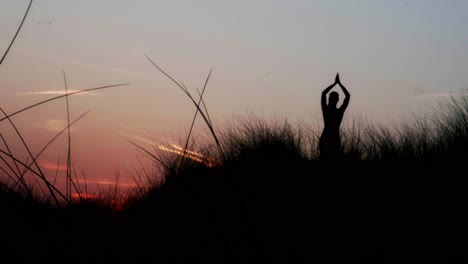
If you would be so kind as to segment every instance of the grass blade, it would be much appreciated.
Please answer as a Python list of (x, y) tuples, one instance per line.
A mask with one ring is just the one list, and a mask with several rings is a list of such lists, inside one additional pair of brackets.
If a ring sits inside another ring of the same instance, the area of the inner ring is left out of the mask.
[(2, 118), (0, 118), (0, 122), (18, 114), (25, 111), (35, 107), (55, 100), (60, 99), (64, 97), (92, 91), (117, 87), (122, 86), (130, 85), (130, 83), (123, 83), (125, 84), (120, 84), (104, 86), (92, 88), (87, 89), (74, 92), (67, 94), (62, 95), (51, 98), (48, 99), (29, 106), (12, 113)]
[[(198, 113), (200, 108), (198, 107), (195, 112), (190, 128), (189, 133), (186, 140), (183, 152), (182, 157), (186, 157), (185, 156), (188, 146), (193, 129)], [(198, 105), (200, 105), (203, 99), (203, 95), (207, 86), (207, 84), (212, 73), (213, 68), (212, 67), (207, 77), (202, 91), (199, 98)], [(185, 86), (184, 87), (185, 89)]]
[(200, 108), (200, 107), (188, 91), (180, 84), (173, 78), (158, 66), (155, 62), (151, 60), (148, 55), (145, 54), (146, 58), (150, 61), (150, 63), (154, 66), (171, 80), (186, 94), (195, 106), (204, 120), (214, 139), (223, 160), (224, 161), (226, 160), (224, 152), (221, 147), (221, 145), (211, 123), (203, 112)]
[(146, 153), (152, 157), (161, 164), (168, 170), (170, 170), (170, 168), (159, 158), (144, 148), (135, 143), (131, 141), (128, 141), (128, 142), (142, 150)]
[(5, 52), (0, 61), (0, 65), (1, 65), (9, 52), (21, 29), (27, 17), (31, 6), (33, 2), (33, 0), (30, 0), (30, 2), (27, 8), (23, 18), (14, 36)]
[[(45, 177), (40, 167), (34, 159), (34, 163), (38, 170), (40, 174), (40, 178), (45, 182), (47, 187), (49, 191), (57, 205), (57, 206), (61, 206), (60, 205), (56, 196), (50, 186), (51, 185)], [(29, 156), (32, 158), (34, 157), (31, 152), (30, 148), (29, 147), (22, 136), (20, 132), (17, 128), (13, 121), (8, 117), (8, 120), (16, 132), (18, 136), (22, 142), (27, 151)], [(5, 111), (0, 107), (0, 111), (6, 116), (8, 116)]]
[(21, 165), (27, 168), (28, 168), (28, 170), (41, 179), (46, 183), (47, 187), (55, 191), (59, 196), (65, 200), (66, 200), (66, 197), (54, 186), (50, 184), (44, 176), (34, 170), (30, 167), (29, 168), (26, 164), (19, 160), (17, 158), (10, 155), (6, 152), (0, 149), (0, 153), (1, 153), (13, 159)]
[(63, 76), (65, 89), (65, 93), (67, 96), (65, 97), (66, 101), (67, 117), (67, 122), (68, 142), (67, 162), (66, 177), (67, 175), (66, 182), (66, 194), (67, 194), (70, 201), (71, 201), (71, 180), (72, 182), (71, 173), (71, 143), (70, 122), (70, 114), (69, 107), (68, 92), (68, 88), (66, 76), (65, 71), (63, 71)]

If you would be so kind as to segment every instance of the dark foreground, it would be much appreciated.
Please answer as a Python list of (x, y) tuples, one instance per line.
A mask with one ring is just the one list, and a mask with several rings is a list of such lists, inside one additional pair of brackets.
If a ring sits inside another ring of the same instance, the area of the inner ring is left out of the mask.
[(468, 200), (466, 168), (464, 162), (400, 162), (360, 163), (352, 162), (330, 163), (307, 161), (284, 162), (268, 161), (226, 165), (222, 168), (209, 169), (197, 168), (169, 179), (163, 187), (152, 192), (148, 198), (128, 210), (116, 214), (104, 209), (90, 206), (78, 206), (62, 212), (10, 200), (1, 201), (0, 236), (1, 258), (5, 260), (23, 259), (66, 262), (80, 260), (196, 260), (200, 259), (211, 260), (346, 260), (361, 259), (383, 261), (392, 261), (398, 259), (445, 259), (468, 260), (468, 249), (466, 245)]

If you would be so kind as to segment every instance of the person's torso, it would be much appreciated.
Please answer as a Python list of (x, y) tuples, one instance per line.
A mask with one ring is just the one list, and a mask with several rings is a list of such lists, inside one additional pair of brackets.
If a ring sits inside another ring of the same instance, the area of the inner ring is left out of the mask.
[(324, 129), (329, 131), (330, 132), (338, 132), (339, 134), (339, 128), (343, 118), (343, 112), (338, 109), (336, 109), (330, 108), (332, 109), (327, 109), (323, 114), (325, 127)]

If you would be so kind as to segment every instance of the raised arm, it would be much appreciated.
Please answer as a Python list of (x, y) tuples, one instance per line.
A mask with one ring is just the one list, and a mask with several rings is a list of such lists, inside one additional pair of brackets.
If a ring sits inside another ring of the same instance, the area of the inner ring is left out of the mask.
[(336, 84), (336, 80), (335, 83), (334, 83), (325, 89), (323, 91), (321, 97), (321, 103), (322, 111), (325, 111), (327, 108), (326, 100), (326, 96), (330, 91)]
[(340, 108), (340, 109), (343, 113), (347, 108), (349, 104), (350, 98), (350, 94), (346, 88), (342, 85), (340, 79), (338, 73), (336, 79), (338, 84), (341, 88), (345, 95), (345, 98), (341, 107)]

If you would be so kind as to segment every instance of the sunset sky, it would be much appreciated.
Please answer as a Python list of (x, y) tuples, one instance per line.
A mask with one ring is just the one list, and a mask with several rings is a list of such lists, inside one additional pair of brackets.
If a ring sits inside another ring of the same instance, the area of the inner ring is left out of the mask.
[[(128, 181), (143, 155), (128, 143), (128, 138), (151, 149), (153, 139), (164, 141), (186, 135), (195, 109), (182, 92), (145, 59), (145, 52), (177, 80), (183, 81), (194, 94), (201, 88), (211, 67), (213, 72), (205, 98), (211, 117), (219, 127), (236, 115), (245, 115), (250, 112), (269, 118), (284, 118), (314, 124), (321, 121), (320, 92), (333, 81), (337, 72), (353, 96), (346, 116), (384, 122), (401, 120), (415, 112), (428, 112), (437, 102), (468, 87), (468, 0), (305, 0), (301, 1), (255, 0), (221, 1), (217, 0), (182, 1), (134, 0), (82, 0), (78, 1), (36, 0), (14, 45), (0, 69), (0, 106), (9, 113), (64, 91), (62, 69), (66, 72), (69, 90), (76, 90), (121, 83), (131, 83), (131, 85), (70, 97), (71, 119), (76, 118), (86, 111), (91, 110), (72, 130), (73, 161), (79, 171), (84, 171), (90, 180), (97, 183), (112, 180), (117, 171)], [(65, 100), (59, 100), (17, 115), (14, 119), (35, 153), (66, 124)], [(29, 0), (0, 0), (0, 55), (6, 49), (20, 22)], [(66, 139), (64, 134), (47, 152), (39, 162), (54, 173), (59, 155), (65, 167)], [(7, 121), (0, 122), (0, 131), (21, 157), (25, 156)]]

